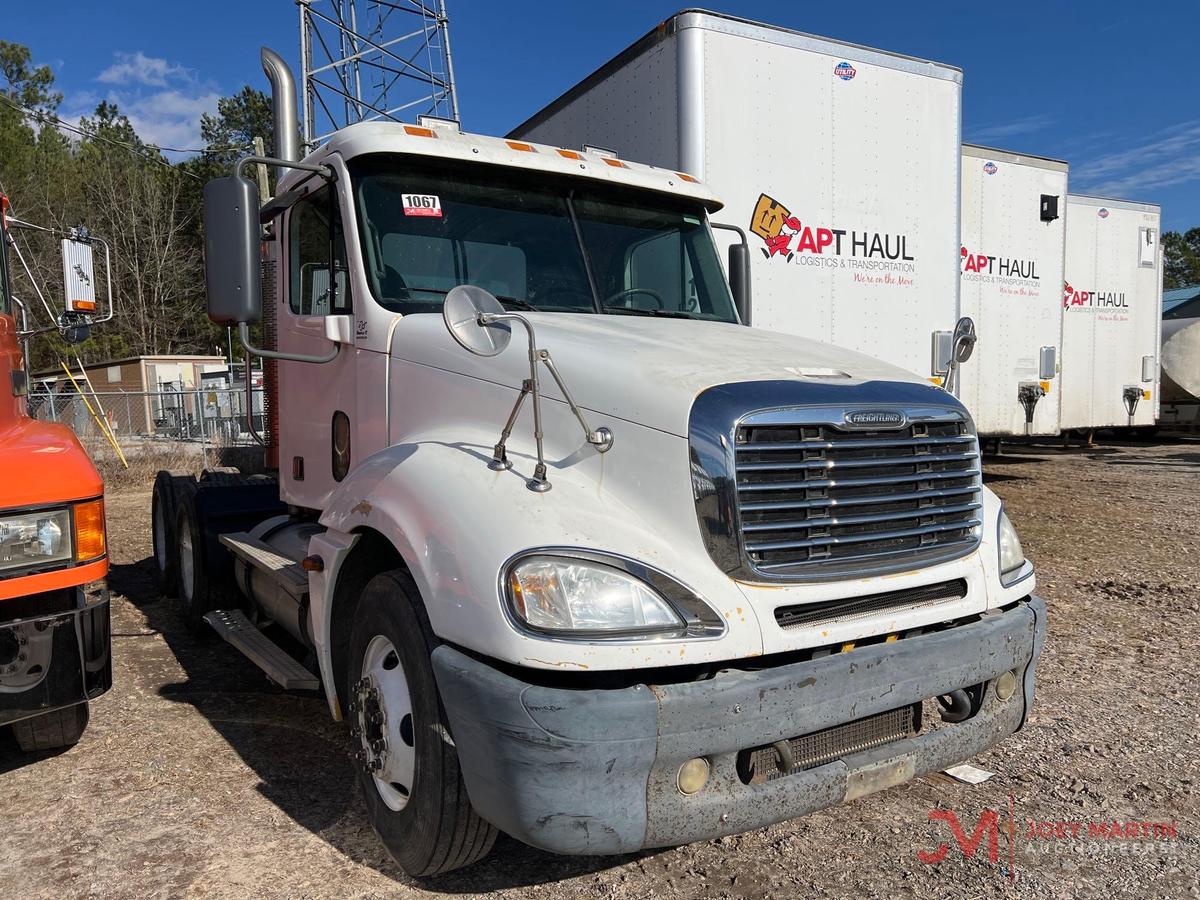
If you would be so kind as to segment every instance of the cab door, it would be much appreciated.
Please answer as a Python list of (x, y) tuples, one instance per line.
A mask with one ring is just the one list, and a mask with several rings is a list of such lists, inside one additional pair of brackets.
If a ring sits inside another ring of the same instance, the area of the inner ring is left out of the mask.
[[(279, 294), (277, 314), (279, 349), (285, 352), (318, 356), (326, 355), (336, 346), (341, 347), (335, 360), (323, 364), (286, 361), (279, 362), (279, 462), (282, 497), (291, 504), (316, 509), (323, 508), (330, 493), (346, 476), (354, 462), (353, 440), (356, 387), (356, 355), (353, 320), (355, 299), (351, 291), (341, 205), (336, 185), (322, 183), (294, 203), (285, 216), (280, 236), (283, 260), (280, 272), (283, 288)], [(336, 344), (327, 335), (329, 326), (337, 326), (349, 343)], [(334, 323), (330, 317), (345, 317)]]

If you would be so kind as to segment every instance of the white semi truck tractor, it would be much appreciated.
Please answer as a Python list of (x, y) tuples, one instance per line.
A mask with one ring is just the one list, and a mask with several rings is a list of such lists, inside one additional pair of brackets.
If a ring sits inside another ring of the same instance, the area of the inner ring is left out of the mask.
[(323, 690), (333, 717), (348, 721), (369, 818), (391, 855), (414, 876), (451, 870), (484, 857), (499, 830), (540, 848), (566, 854), (616, 854), (739, 833), (859, 797), (968, 758), (1020, 729), (1029, 715), (1046, 614), (1028, 561), (998, 499), (982, 485), (977, 437), (966, 409), (952, 394), (870, 357), (738, 323), (748, 292), (748, 249), (736, 244), (725, 276), (708, 220), (721, 201), (691, 175), (590, 152), (468, 134), (449, 122), (353, 124), (300, 159), (291, 76), (276, 55), (263, 51), (275, 92), (277, 196), (260, 210), (255, 186), (239, 173), (206, 186), (208, 307), (213, 321), (237, 327), (248, 353), (268, 359), (266, 447), (278, 479), (212, 472), (198, 482), (162, 472), (154, 496), (156, 559), (194, 624), (214, 628), (285, 687)]

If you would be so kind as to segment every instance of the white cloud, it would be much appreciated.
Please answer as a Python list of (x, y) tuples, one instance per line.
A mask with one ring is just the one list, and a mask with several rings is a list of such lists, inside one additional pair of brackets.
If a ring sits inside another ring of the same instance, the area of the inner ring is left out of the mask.
[(984, 127), (973, 131), (968, 134), (968, 140), (985, 144), (1017, 136), (1038, 132), (1054, 123), (1054, 118), (1044, 114), (1035, 114), (1020, 119)]
[(115, 62), (97, 76), (96, 80), (102, 83), (120, 85), (138, 84), (155, 87), (164, 87), (170, 82), (187, 82), (194, 81), (194, 73), (180, 64), (168, 62), (166, 59), (148, 56), (140, 50), (134, 53), (114, 52)]
[[(68, 122), (92, 116), (97, 105), (103, 100), (116, 105), (120, 113), (127, 116), (139, 137), (147, 143), (162, 147), (201, 148), (200, 119), (202, 114), (215, 112), (220, 94), (216, 84), (199, 78), (195, 72), (178, 63), (151, 56), (140, 50), (134, 53), (114, 52), (114, 63), (96, 76), (94, 80), (104, 87), (99, 90), (85, 90), (70, 94), (65, 98), (61, 113)], [(165, 151), (170, 158), (179, 159), (188, 155)]]
[(1098, 194), (1124, 196), (1143, 194), (1165, 187), (1200, 180), (1200, 119), (1175, 124), (1145, 138), (1133, 146), (1073, 163), (1071, 174), (1072, 186)]
[(111, 98), (128, 118), (139, 136), (148, 143), (166, 147), (197, 148), (203, 146), (200, 134), (200, 118), (202, 114), (215, 112), (220, 94), (214, 91), (205, 91), (189, 94), (174, 90), (167, 90), (124, 101), (115, 97)]

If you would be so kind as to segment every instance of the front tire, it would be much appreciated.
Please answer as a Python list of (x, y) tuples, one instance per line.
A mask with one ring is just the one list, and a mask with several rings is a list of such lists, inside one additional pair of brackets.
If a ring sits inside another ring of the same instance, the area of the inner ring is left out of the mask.
[(411, 876), (430, 876), (470, 865), (490, 852), (498, 831), (478, 816), (470, 804), (430, 662), (430, 654), (438, 643), (426, 620), (417, 589), (410, 576), (401, 569), (380, 574), (370, 581), (356, 610), (348, 654), (346, 684), (357, 773), (367, 807), (369, 821), (393, 859)]
[(30, 753), (63, 748), (72, 746), (80, 740), (89, 720), (89, 705), (86, 702), (45, 713), (13, 723), (14, 736), (22, 752)]

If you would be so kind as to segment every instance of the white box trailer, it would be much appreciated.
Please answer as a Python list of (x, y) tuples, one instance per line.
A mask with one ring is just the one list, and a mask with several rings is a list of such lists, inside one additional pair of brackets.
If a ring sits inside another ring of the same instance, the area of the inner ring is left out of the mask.
[(1161, 327), (1162, 259), (1160, 244), (1160, 206), (1152, 204), (1071, 194), (1068, 198), (1065, 279), (1063, 301), (1062, 403), (1061, 426), (1063, 430), (1120, 427), (1153, 427), (1159, 415), (1159, 355)]
[(996, 437), (1014, 435), (1055, 435), (1059, 430), (1061, 387), (1055, 377), (1062, 336), (1061, 284), (1063, 280), (1068, 166), (1065, 162), (972, 145), (962, 146), (961, 314), (974, 318), (979, 335), (973, 359), (962, 368), (959, 396), (971, 411), (979, 433)]
[(708, 12), (686, 11), (672, 17), (511, 132), (509, 137), (573, 148), (583, 145), (610, 148), (620, 156), (704, 179), (727, 204), (713, 219), (749, 230), (755, 258), (752, 325), (802, 335), (863, 352), (929, 377), (932, 333), (952, 329), (958, 312), (960, 114), (962, 73), (958, 68)]

